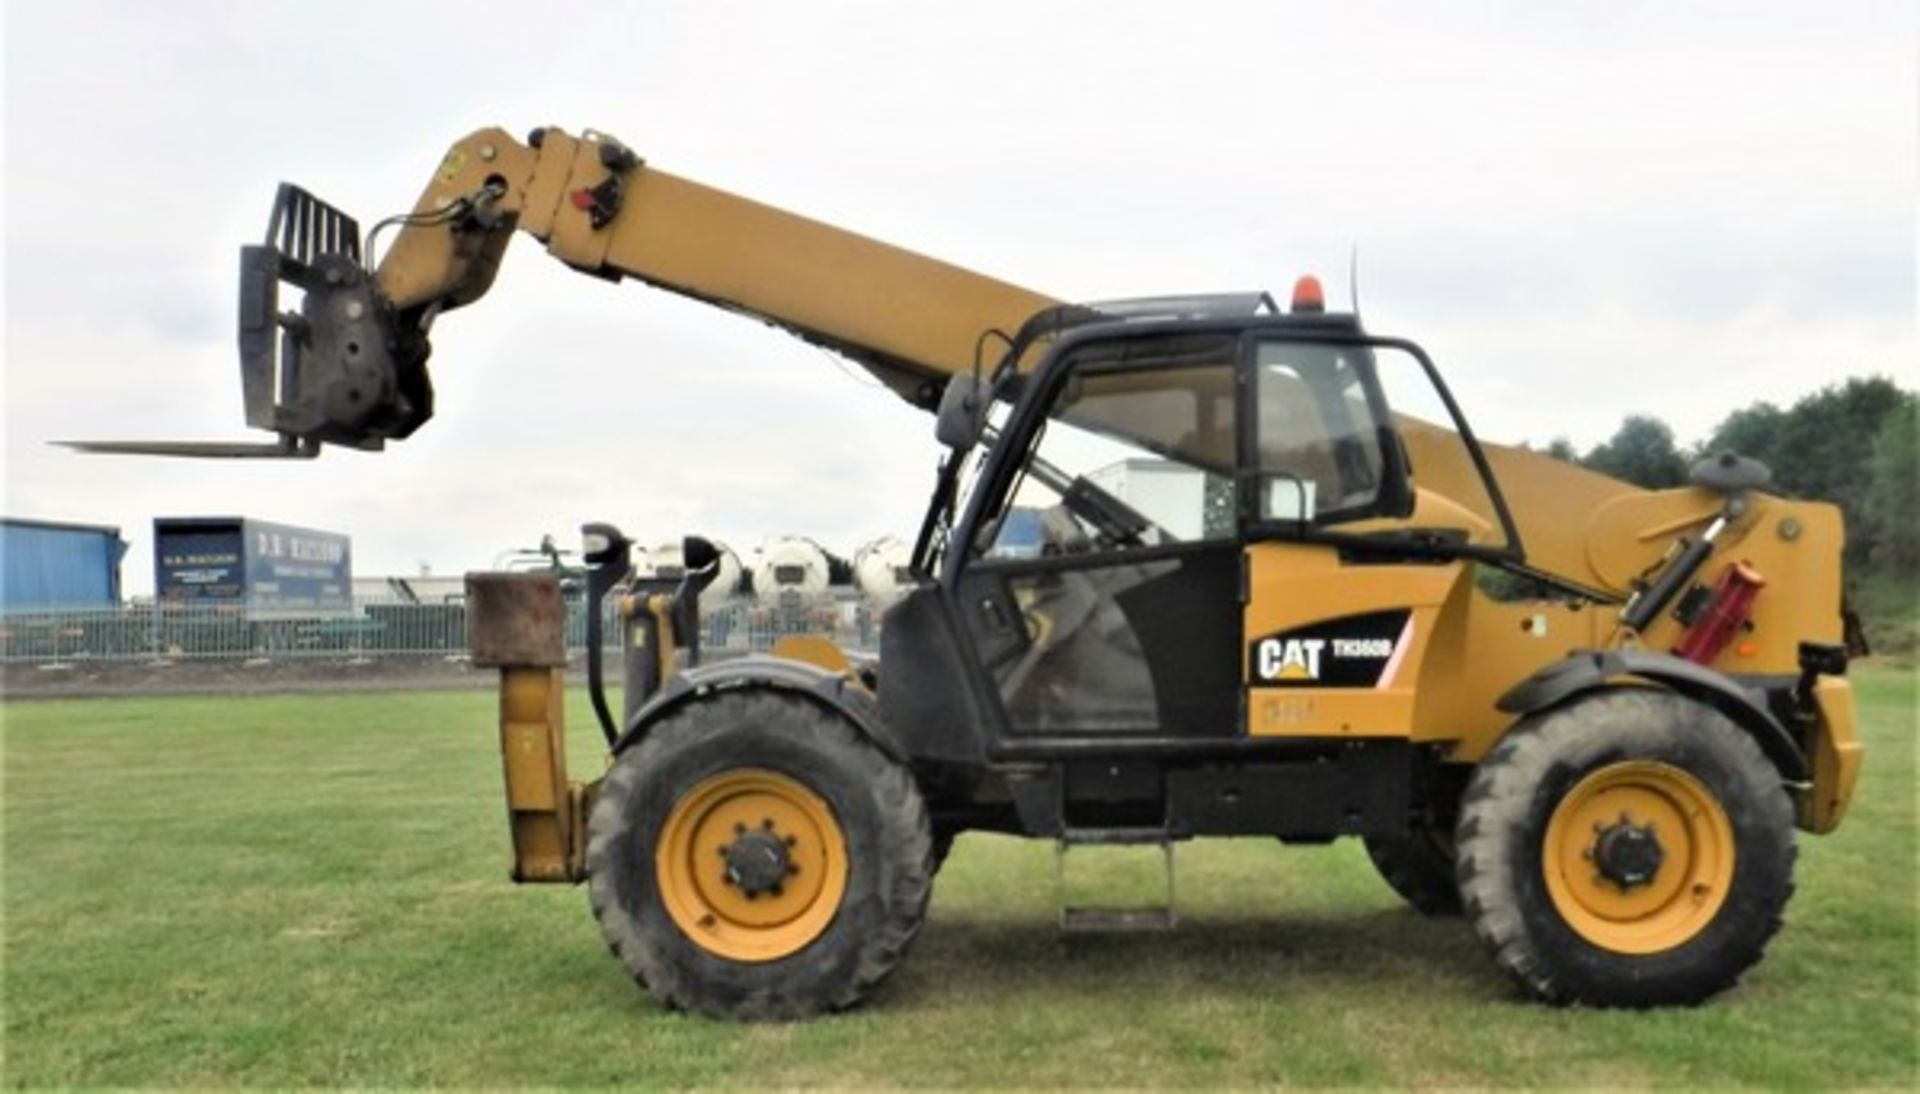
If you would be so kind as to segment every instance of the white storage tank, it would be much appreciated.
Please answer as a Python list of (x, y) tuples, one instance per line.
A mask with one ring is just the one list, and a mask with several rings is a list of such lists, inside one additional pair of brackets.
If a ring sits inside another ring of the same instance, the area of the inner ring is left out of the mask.
[(863, 594), (880, 605), (889, 604), (906, 592), (911, 585), (911, 546), (898, 537), (889, 535), (869, 541), (855, 552), (852, 565), (854, 582)]
[(814, 540), (800, 536), (781, 536), (768, 539), (759, 550), (752, 574), (753, 591), (756, 598), (769, 603), (787, 596), (813, 597), (824, 594), (835, 581), (836, 571), (844, 571), (847, 564), (834, 558)]
[[(702, 595), (707, 602), (717, 602), (741, 595), (744, 572), (740, 557), (724, 543), (712, 541), (719, 554), (719, 571), (713, 582), (708, 585)], [(636, 571), (644, 576), (665, 577), (678, 577), (683, 575), (685, 570), (682, 541), (675, 540), (657, 545), (644, 553), (644, 559), (636, 563)]]

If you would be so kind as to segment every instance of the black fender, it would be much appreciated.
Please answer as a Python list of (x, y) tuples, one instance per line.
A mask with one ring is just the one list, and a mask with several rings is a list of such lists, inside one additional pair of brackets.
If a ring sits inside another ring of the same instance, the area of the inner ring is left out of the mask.
[(1788, 782), (1805, 782), (1811, 777), (1806, 757), (1789, 732), (1756, 694), (1722, 673), (1669, 654), (1644, 650), (1577, 651), (1560, 661), (1546, 666), (1501, 696), (1496, 705), (1504, 712), (1521, 715), (1543, 711), (1622, 677), (1639, 678), (1715, 708), (1749, 733)]
[(675, 675), (634, 714), (610, 750), (617, 756), (643, 739), (651, 725), (707, 692), (743, 688), (763, 688), (796, 695), (846, 719), (889, 757), (904, 764), (905, 756), (884, 729), (875, 698), (854, 679), (805, 662), (769, 656), (755, 655), (697, 667)]

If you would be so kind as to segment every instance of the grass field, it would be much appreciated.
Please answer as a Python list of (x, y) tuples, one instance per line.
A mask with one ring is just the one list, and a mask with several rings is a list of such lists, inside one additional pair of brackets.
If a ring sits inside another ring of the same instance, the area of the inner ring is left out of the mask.
[[(1870, 754), (1855, 811), (1838, 835), (1803, 840), (1799, 895), (1767, 961), (1736, 991), (1699, 1010), (1642, 1013), (1553, 1010), (1518, 1001), (1459, 921), (1424, 921), (1399, 906), (1352, 843), (1302, 850), (1256, 840), (1199, 842), (1179, 850), (1182, 923), (1172, 935), (1058, 936), (1050, 845), (966, 836), (939, 881), (930, 922), (909, 961), (868, 1008), (808, 1025), (736, 1027), (660, 1012), (604, 951), (578, 890), (509, 885), (491, 696), (479, 693), (14, 702), (4, 705), (5, 1077), (8, 1085), (901, 1085), (1230, 1085), (1912, 1086), (1917, 1080), (1915, 687), (1911, 671), (1859, 672)], [(572, 709), (578, 771), (598, 762), (583, 702)]]

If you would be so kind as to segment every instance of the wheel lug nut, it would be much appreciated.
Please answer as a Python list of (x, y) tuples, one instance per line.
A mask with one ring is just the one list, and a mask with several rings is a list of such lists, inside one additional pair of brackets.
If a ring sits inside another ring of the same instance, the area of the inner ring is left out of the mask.
[(747, 828), (745, 824), (740, 822), (735, 822), (733, 827), (735, 835), (742, 835), (747, 832)]
[(761, 828), (766, 831), (772, 831), (774, 828), (774, 821), (770, 818), (763, 818), (761, 824)]

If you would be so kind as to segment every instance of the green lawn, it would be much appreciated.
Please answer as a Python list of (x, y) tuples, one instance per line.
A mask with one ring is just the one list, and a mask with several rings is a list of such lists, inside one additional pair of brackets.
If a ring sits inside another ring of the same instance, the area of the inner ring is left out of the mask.
[[(5, 704), (5, 1080), (22, 1085), (896, 1085), (1230, 1085), (1912, 1086), (1916, 1080), (1915, 686), (1910, 670), (1859, 673), (1870, 753), (1854, 815), (1838, 835), (1803, 840), (1799, 895), (1769, 957), (1738, 990), (1699, 1010), (1641, 1013), (1553, 1010), (1519, 1001), (1459, 921), (1425, 921), (1399, 907), (1354, 844), (1303, 850), (1255, 840), (1194, 843), (1179, 850), (1182, 924), (1171, 934), (1060, 937), (1054, 928), (1052, 847), (1000, 838), (964, 837), (938, 884), (930, 924), (900, 972), (869, 1006), (852, 1015), (795, 1026), (731, 1026), (660, 1012), (605, 952), (578, 890), (509, 884), (491, 695), (468, 693), (16, 702)], [(574, 703), (576, 771), (599, 763), (583, 702)]]

